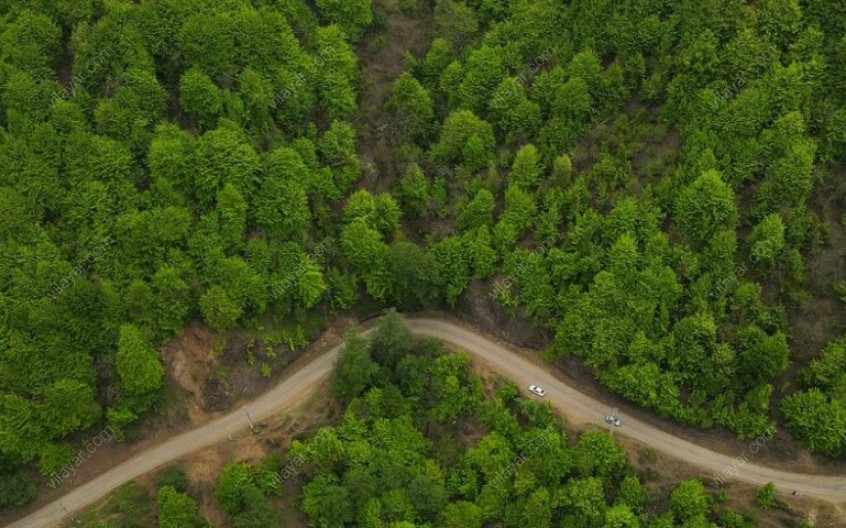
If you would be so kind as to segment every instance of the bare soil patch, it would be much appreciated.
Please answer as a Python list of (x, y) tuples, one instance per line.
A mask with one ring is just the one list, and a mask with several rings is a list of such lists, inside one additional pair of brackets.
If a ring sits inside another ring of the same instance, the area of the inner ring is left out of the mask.
[(405, 70), (407, 53), (419, 58), (426, 54), (431, 39), (432, 15), (430, 2), (419, 2), (415, 14), (401, 11), (399, 0), (378, 0), (373, 4), (377, 19), (384, 20), (384, 27), (376, 28), (363, 38), (356, 51), (365, 73), (365, 80), (355, 119), (359, 131), (358, 150), (359, 158), (373, 169), (366, 172), (360, 186), (375, 192), (387, 191), (404, 168), (399, 165), (394, 138), (396, 134), (390, 113), (384, 108), (394, 82)]

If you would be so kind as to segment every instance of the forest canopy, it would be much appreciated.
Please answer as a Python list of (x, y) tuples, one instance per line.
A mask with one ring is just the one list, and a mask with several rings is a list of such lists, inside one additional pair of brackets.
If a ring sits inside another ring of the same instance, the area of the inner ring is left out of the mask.
[[(159, 347), (196, 320), (218, 333), (260, 330), (267, 321), (324, 321), (332, 314), (396, 307), (404, 312), (434, 308), (518, 318), (535, 329), (549, 359), (570, 355), (587, 365), (601, 383), (630, 401), (683, 424), (707, 428), (722, 426), (747, 439), (784, 427), (813, 452), (839, 458), (846, 454), (843, 335), (846, 280), (837, 244), (844, 240), (846, 133), (846, 9), (841, 2), (714, 0), (571, 0), (404, 0), (393, 9), (369, 0), (152, 0), (0, 1), (0, 506), (25, 504), (36, 495), (31, 476), (56, 472), (73, 458), (79, 434), (109, 425), (124, 439), (153, 411), (164, 407), (167, 378)], [(367, 61), (398, 46), (384, 37), (392, 16), (424, 26), (424, 45), (403, 55), (392, 79)], [(370, 363), (361, 344), (338, 396), (353, 402), (378, 378), (378, 370), (403, 364), (389, 352)], [(334, 468), (315, 473), (314, 504), (344, 476)], [(477, 519), (473, 492), (460, 491), (461, 501), (446, 509), (457, 519)], [(543, 495), (520, 498), (539, 511), (570, 506), (555, 501), (557, 483)], [(457, 396), (432, 416), (458, 416), (466, 402)], [(162, 489), (162, 506), (186, 505), (178, 490)], [(264, 508), (253, 492), (231, 506)], [(583, 485), (607, 487), (611, 498), (622, 483), (612, 479)], [(408, 438), (423, 443), (414, 424), (400, 423)], [(395, 499), (396, 519), (404, 518), (408, 499)], [(685, 495), (698, 496), (692, 483), (679, 492), (680, 513)]]

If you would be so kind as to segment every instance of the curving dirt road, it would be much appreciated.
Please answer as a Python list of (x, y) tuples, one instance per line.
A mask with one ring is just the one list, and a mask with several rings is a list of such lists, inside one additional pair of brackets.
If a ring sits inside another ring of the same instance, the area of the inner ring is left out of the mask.
[[(177, 436), (115, 467), (32, 514), (11, 524), (7, 528), (46, 528), (59, 525), (68, 516), (87, 507), (120, 485), (195, 451), (218, 443), (248, 427), (244, 409), (239, 409), (205, 425)], [(546, 399), (573, 422), (604, 424), (603, 417), (608, 413), (608, 406), (581, 393), (563, 383), (539, 366), (475, 332), (445, 321), (433, 319), (414, 318), (406, 320), (414, 335), (436, 338), (456, 346), (481, 359), (522, 387), (537, 383), (547, 389)], [(837, 503), (846, 501), (846, 477), (830, 477), (791, 473), (749, 463), (739, 467), (736, 458), (712, 451), (686, 441), (633, 418), (622, 416), (623, 424), (617, 431), (657, 450), (700, 467), (712, 474), (736, 468), (738, 473), (731, 478), (758, 485), (773, 481), (780, 490), (795, 490), (802, 494)], [(258, 423), (295, 405), (329, 375), (341, 346), (337, 346), (319, 357), (247, 406), (250, 416)]]

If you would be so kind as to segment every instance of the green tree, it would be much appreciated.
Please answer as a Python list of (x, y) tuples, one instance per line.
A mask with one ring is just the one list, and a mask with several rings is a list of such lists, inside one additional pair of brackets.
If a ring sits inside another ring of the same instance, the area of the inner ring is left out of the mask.
[[(480, 119), (469, 110), (459, 110), (451, 113), (444, 123), (439, 142), (432, 147), (431, 153), (433, 160), (439, 163), (448, 163), (458, 161), (462, 161), (468, 164), (468, 169), (474, 171), (486, 166), (493, 158), (496, 143), (491, 125)], [(474, 155), (473, 159), (467, 159), (468, 154)]]
[(705, 492), (703, 484), (699, 480), (691, 479), (682, 482), (672, 490), (670, 497), (670, 507), (676, 518), (681, 521), (693, 519), (705, 515), (709, 506), (709, 497)]
[(642, 526), (639, 519), (631, 510), (627, 505), (615, 505), (605, 511), (605, 523), (603, 528), (638, 528)]
[(10, 474), (4, 473), (0, 473), (0, 507), (6, 508), (11, 507), (21, 507), (30, 503), (35, 500), (38, 494), (36, 486), (27, 476), (22, 473), (16, 473)]
[(216, 204), (214, 212), (216, 212), (220, 236), (225, 248), (229, 250), (237, 250), (242, 249), (247, 227), (247, 203), (241, 193), (231, 183), (227, 183), (216, 193)]
[(458, 501), (447, 504), (441, 515), (441, 523), (438, 525), (442, 528), (482, 528), (483, 524), (483, 512), (476, 504), (464, 501)]
[(298, 183), (294, 181), (286, 182), (276, 178), (266, 177), (262, 183), (261, 188), (254, 202), (256, 222), (272, 236), (289, 240), (301, 240), (311, 221), (311, 214), (305, 189)]
[(426, 214), (430, 198), (430, 184), (420, 167), (415, 163), (411, 163), (407, 167), (403, 175), (399, 180), (397, 186), (396, 194), (404, 212), (411, 217), (422, 217)]
[(769, 482), (758, 489), (756, 493), (756, 502), (761, 508), (768, 509), (774, 507), (776, 503), (775, 494), (775, 486), (773, 482)]
[(616, 502), (624, 504), (632, 511), (638, 513), (642, 511), (646, 504), (647, 499), (647, 495), (646, 491), (636, 475), (626, 475), (621, 482)]
[(334, 392), (342, 399), (347, 402), (358, 396), (370, 387), (380, 367), (371, 359), (367, 342), (362, 338), (352, 333), (346, 336), (345, 344), (338, 357), (333, 385)]
[(718, 229), (724, 228), (735, 229), (738, 217), (737, 205), (734, 194), (730, 187), (724, 183), (719, 174), (714, 169), (703, 173), (682, 192), (676, 204), (675, 215), (683, 232), (695, 243), (702, 244)]
[(227, 465), (221, 473), (218, 479), (218, 483), (215, 492), (216, 499), (220, 503), (230, 516), (238, 512), (242, 507), (242, 502), (243, 490), (252, 484), (250, 468), (247, 464), (238, 462)]
[(452, 44), (443, 37), (436, 37), (432, 42), (421, 67), (425, 79), (430, 84), (435, 84), (440, 77), (442, 72), (455, 60), (455, 53)]
[(626, 464), (625, 455), (621, 448), (615, 444), (609, 433), (602, 431), (589, 431), (581, 434), (573, 448), (573, 455), (576, 467), (581, 475), (588, 476), (606, 477), (619, 475), (625, 468)]
[(199, 516), (197, 502), (190, 497), (180, 492), (170, 486), (165, 486), (159, 489), (157, 497), (158, 511), (158, 523), (161, 528), (202, 528), (209, 525)]
[(249, 200), (254, 190), (261, 164), (259, 157), (243, 136), (243, 132), (231, 123), (227, 123), (225, 127), (221, 126), (203, 135), (198, 141), (196, 154), (193, 158), (193, 169), (196, 199), (201, 206), (210, 205), (216, 197), (218, 190), (228, 183), (233, 185), (243, 197)]
[(0, 47), (3, 51), (2, 56), (5, 63), (22, 70), (34, 70), (51, 67), (60, 49), (61, 39), (61, 29), (49, 15), (25, 8), (22, 8), (13, 14), (0, 35)]
[(231, 516), (234, 528), (283, 528), (283, 522), (279, 513), (275, 506), (266, 498), (259, 488), (254, 485), (250, 485), (245, 487), (241, 494), (241, 510)]
[(431, 253), (424, 251), (414, 244), (406, 241), (398, 241), (391, 245), (387, 258), (387, 264), (392, 283), (389, 299), (401, 309), (406, 310), (416, 310), (434, 306), (439, 298), (440, 282), (439, 269)]
[(297, 291), (299, 300), (302, 306), (309, 309), (316, 305), (323, 296), (327, 288), (321, 269), (314, 261), (308, 258), (304, 258), (302, 262), (301, 267), (297, 274), (298, 278), (297, 283)]
[(470, 279), (470, 268), (471, 262), (466, 248), (459, 237), (450, 236), (432, 245), (431, 250), (439, 269), (439, 275), (443, 280), (446, 289), (445, 294), (447, 303), (451, 306), (455, 304), (459, 296), (466, 287)]
[(752, 386), (768, 382), (783, 372), (787, 367), (790, 353), (786, 336), (780, 332), (769, 336), (756, 326), (749, 326), (738, 331), (739, 353), (738, 373)]
[(332, 23), (338, 24), (347, 34), (351, 38), (354, 40), (360, 37), (373, 20), (372, 5), (372, 0), (317, 0), (316, 4), (322, 16)]
[(211, 77), (232, 77), (239, 62), (236, 58), (238, 52), (235, 40), (235, 21), (230, 12), (222, 11), (215, 13), (204, 12), (194, 14), (187, 18), (181, 28), (178, 35), (178, 48), (185, 63), (190, 66), (196, 65), (205, 73)]
[(475, 11), (463, 1), (451, 0), (437, 0), (435, 7), (435, 23), (438, 33), (450, 41), (455, 48), (461, 48), (463, 44), (474, 38), (479, 30), (479, 23)]
[(199, 306), (204, 322), (216, 330), (222, 331), (232, 327), (243, 313), (243, 307), (230, 297), (222, 286), (214, 285), (207, 290), (199, 299)]
[(463, 231), (467, 231), (484, 226), (490, 227), (493, 223), (493, 214), (495, 206), (495, 199), (492, 193), (486, 189), (480, 189), (473, 199), (462, 208), (456, 220), (456, 225)]
[(131, 407), (140, 411), (145, 410), (150, 401), (150, 397), (161, 387), (164, 375), (164, 370), (156, 351), (149, 343), (140, 330), (133, 325), (125, 324), (120, 327), (117, 350), (115, 357), (115, 365), (120, 381), (120, 385), (125, 395), (137, 403)]
[(522, 147), (517, 153), (513, 162), (509, 181), (522, 189), (531, 189), (535, 187), (541, 174), (541, 169), (539, 165), (539, 153), (534, 145), (529, 144)]
[(319, 475), (304, 487), (303, 492), (302, 510), (318, 528), (337, 528), (350, 524), (355, 516), (348, 490), (337, 483), (337, 479), (333, 476), (325, 475)]
[(552, 173), (552, 182), (563, 187), (566, 187), (570, 185), (572, 174), (572, 162), (570, 157), (566, 154), (558, 155), (553, 162)]
[(370, 342), (370, 353), (375, 361), (393, 371), (404, 357), (410, 353), (414, 345), (413, 338), (402, 316), (392, 308), (382, 318), (376, 331), (373, 335)]
[(378, 231), (367, 226), (364, 220), (356, 219), (344, 228), (341, 237), (341, 253), (360, 277), (364, 279), (368, 293), (377, 299), (382, 299), (391, 287), (391, 281), (387, 266), (389, 248)]
[(340, 193), (345, 193), (359, 177), (361, 168), (356, 154), (355, 133), (351, 125), (343, 121), (335, 120), (319, 141), (318, 148), (322, 163), (332, 170), (334, 186)]
[(392, 134), (401, 131), (406, 131), (411, 138), (428, 139), (428, 132), (435, 115), (433, 103), (428, 90), (424, 87), (412, 76), (408, 72), (404, 72), (395, 82), (390, 96), (385, 107), (396, 114), (398, 122), (387, 131)]
[(512, 77), (504, 78), (493, 92), (489, 103), (490, 111), (493, 116), (493, 121), (497, 128), (505, 134), (505, 140), (506, 144), (512, 144), (519, 140), (528, 141), (536, 135), (541, 123), (541, 109), (538, 103), (529, 99), (523, 84), (519, 79)]
[(779, 214), (775, 213), (767, 216), (756, 225), (749, 237), (748, 242), (751, 254), (751, 258), (753, 262), (761, 262), (765, 264), (771, 264), (778, 259), (785, 247), (785, 227)]
[(458, 88), (458, 107), (466, 108), (476, 113), (486, 110), (492, 94), (504, 76), (503, 59), (502, 61), (503, 49), (483, 44), (478, 48), (470, 52), (464, 66), (464, 75)]
[(187, 114), (195, 120), (199, 126), (205, 129), (213, 129), (223, 110), (224, 98), (223, 93), (214, 83), (198, 66), (194, 66), (182, 75), (179, 86), (179, 96), (180, 104)]
[(825, 393), (818, 389), (812, 388), (806, 391), (796, 392), (781, 401), (781, 411), (788, 427), (811, 451), (826, 454), (830, 456), (837, 456), (842, 453), (846, 444), (846, 409), (840, 401), (831, 400)]

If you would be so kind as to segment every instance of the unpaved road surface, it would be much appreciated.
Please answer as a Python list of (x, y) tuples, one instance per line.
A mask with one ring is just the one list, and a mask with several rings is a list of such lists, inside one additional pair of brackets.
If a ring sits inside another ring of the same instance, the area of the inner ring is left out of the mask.
[[(71, 514), (79, 511), (92, 504), (122, 484), (147, 473), (169, 462), (227, 439), (231, 435), (241, 433), (249, 427), (244, 409), (239, 409), (205, 425), (177, 436), (128, 460), (67, 494), (59, 500), (12, 524), (7, 528), (45, 528), (57, 526)], [(460, 348), (491, 365), (494, 369), (524, 388), (531, 384), (539, 384), (547, 390), (546, 399), (572, 422), (605, 425), (603, 419), (609, 410), (607, 405), (573, 389), (539, 366), (501, 345), (473, 331), (442, 320), (414, 318), (406, 320), (414, 335), (437, 338)], [(728, 468), (737, 467), (735, 479), (757, 485), (773, 482), (779, 490), (795, 490), (800, 494), (838, 503), (846, 500), (846, 478), (792, 473), (749, 463), (739, 468), (735, 457), (711, 451), (630, 417), (619, 415), (624, 424), (616, 431), (666, 454), (702, 468), (710, 473), (720, 473)], [(259, 422), (296, 405), (329, 376), (341, 345), (325, 353), (245, 407), (253, 421)]]

